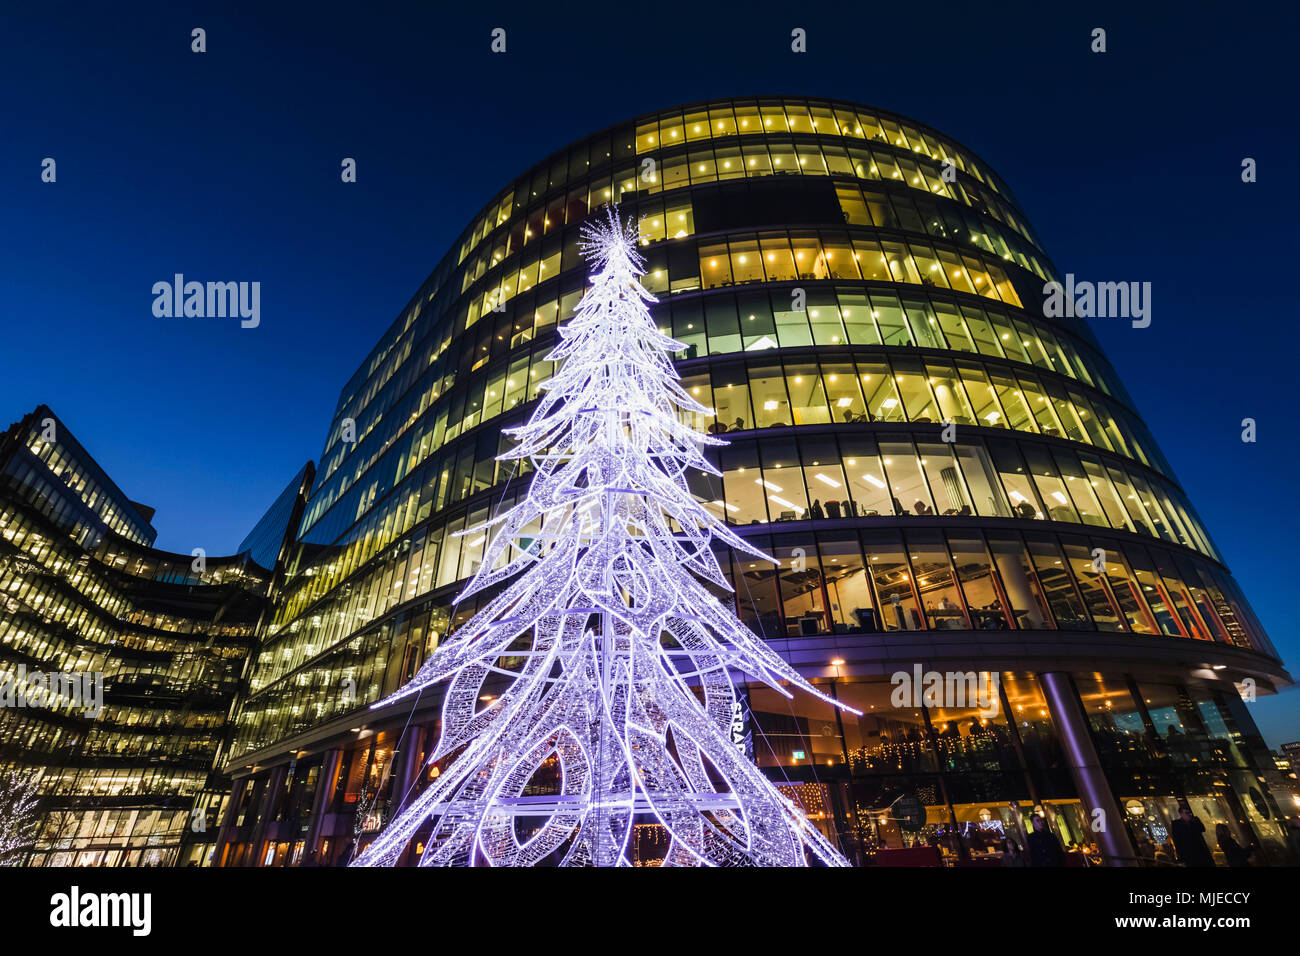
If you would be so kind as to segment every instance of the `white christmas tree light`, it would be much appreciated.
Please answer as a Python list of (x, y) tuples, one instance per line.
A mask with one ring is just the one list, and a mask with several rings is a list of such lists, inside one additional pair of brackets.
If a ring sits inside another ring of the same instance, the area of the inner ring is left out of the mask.
[(14, 767), (0, 774), (0, 866), (9, 866), (18, 864), (24, 852), (30, 848), (35, 838), (39, 818), (40, 772), (24, 772)]
[(352, 865), (392, 865), (424, 822), (433, 823), (420, 865), (629, 865), (634, 819), (662, 823), (670, 841), (664, 865), (806, 865), (810, 856), (826, 865), (847, 865), (839, 853), (730, 740), (736, 693), (731, 673), (743, 673), (789, 697), (784, 681), (839, 707), (813, 688), (719, 601), (703, 582), (730, 589), (710, 546), (714, 540), (769, 562), (699, 502), (686, 483), (691, 469), (720, 474), (702, 455), (702, 446), (725, 444), (684, 424), (681, 412), (708, 412), (684, 390), (669, 357), (685, 346), (657, 331), (646, 304), (656, 301), (638, 282), (645, 265), (637, 251), (639, 228), (610, 210), (584, 227), (582, 248), (592, 266), (591, 285), (549, 359), (560, 364), (529, 422), (508, 432), (519, 443), (501, 459), (530, 459), (536, 472), (525, 500), (464, 535), (491, 535), (480, 566), (461, 596), (504, 585), (451, 639), (436, 649), (412, 680), (376, 708), (447, 679), (440, 737), (429, 762), (456, 754), (448, 767), (368, 846)]

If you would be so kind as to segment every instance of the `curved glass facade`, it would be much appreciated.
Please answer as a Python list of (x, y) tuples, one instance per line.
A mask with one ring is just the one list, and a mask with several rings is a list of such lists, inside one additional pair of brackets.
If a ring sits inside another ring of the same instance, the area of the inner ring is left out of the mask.
[[(647, 275), (661, 329), (688, 345), (678, 360), (684, 384), (711, 411), (693, 424), (731, 442), (715, 454), (722, 479), (699, 475), (697, 493), (782, 565), (763, 569), (725, 553), (738, 613), (817, 679), (846, 678), (825, 672), (829, 657), (944, 631), (945, 653), (977, 666), (991, 631), (1046, 647), (1088, 648), (1068, 634), (1093, 634), (1121, 682), (1140, 679), (1126, 670), (1122, 642), (1147, 642), (1133, 660), (1176, 656), (1181, 641), (1235, 655), (1226, 676), (1286, 681), (1275, 652), (1087, 325), (1042, 315), (1042, 285), (1057, 275), (1008, 187), (971, 152), (908, 118), (835, 101), (776, 98), (708, 102), (637, 118), (576, 143), (526, 171), (481, 210), (344, 388), (239, 718), (231, 769), (271, 763), (309, 739), (324, 740), (405, 679), (474, 609), (452, 599), (482, 553), (483, 541), (453, 536), (521, 494), (529, 477), (494, 459), (506, 446), (499, 432), (524, 417), (551, 368), (545, 357), (587, 286), (577, 228), (598, 205), (614, 200), (642, 218)], [(379, 728), (364, 755), (323, 763), (304, 811), (337, 813), (394, 774), (396, 738)], [(267, 799), (256, 781), (233, 801), (227, 863), (299, 858), (305, 847), (276, 844), (254, 804)], [(827, 736), (847, 773), (880, 774), (899, 744), (840, 728)], [(819, 793), (828, 820), (847, 820), (860, 797)], [(1026, 660), (1017, 685), (1032, 700), (1039, 664)], [(317, 831), (304, 852), (324, 860), (329, 836)], [(846, 824), (859, 851), (868, 852), (866, 830)], [(1199, 700), (1225, 691), (1218, 686), (1184, 690)]]

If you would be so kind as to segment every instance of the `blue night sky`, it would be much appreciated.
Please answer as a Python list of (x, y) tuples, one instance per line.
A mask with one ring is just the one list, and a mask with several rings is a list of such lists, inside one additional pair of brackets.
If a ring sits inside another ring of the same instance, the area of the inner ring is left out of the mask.
[[(0, 132), (0, 315), (0, 427), (47, 402), (130, 497), (156, 507), (160, 548), (229, 554), (303, 462), (318, 456), (340, 388), (469, 220), (511, 177), (571, 140), (644, 111), (717, 96), (787, 93), (850, 99), (912, 115), (974, 149), (1009, 182), (1058, 268), (1082, 279), (1151, 281), (1154, 323), (1139, 331), (1122, 320), (1094, 320), (1098, 336), (1290, 668), (1300, 667), (1295, 588), (1296, 507), (1294, 422), (1282, 405), (1296, 386), (1300, 338), (1294, 316), (1296, 114), (1291, 79), (1295, 10), (1178, 4), (1166, 13), (1098, 3), (1076, 11), (1029, 5), (727, 5), (715, 14), (700, 4), (536, 5), (525, 11), (461, 12), (313, 5), (229, 12), (181, 3), (10, 8), (0, 12), (0, 75), (5, 101)], [(155, 319), (151, 286), (180, 272), (193, 279), (261, 281), (261, 327), (243, 331), (235, 319)], [(1258, 702), (1254, 712), (1271, 744), (1300, 738), (1300, 692)], [(490, 55), (489, 32), (506, 27), (509, 53)], [(342, 157), (358, 159), (358, 184), (340, 183)], [(808, 54), (789, 52), (791, 28), (808, 30)], [(1109, 52), (1090, 54), (1089, 32), (1106, 27)], [(207, 29), (208, 53), (190, 53), (192, 27)], [(1240, 161), (1256, 158), (1260, 182), (1241, 183)], [(1240, 441), (1242, 418), (1258, 420), (1258, 444)], [(57, 160), (57, 184), (39, 181), (43, 157)]]

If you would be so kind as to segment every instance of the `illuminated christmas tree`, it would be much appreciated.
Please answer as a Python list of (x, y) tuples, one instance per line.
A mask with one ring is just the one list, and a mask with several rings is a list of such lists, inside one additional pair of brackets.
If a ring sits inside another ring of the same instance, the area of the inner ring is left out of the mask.
[(643, 288), (638, 226), (611, 209), (583, 228), (582, 249), (592, 266), (591, 285), (549, 359), (560, 364), (528, 423), (507, 432), (519, 443), (501, 459), (529, 459), (536, 473), (524, 501), (465, 534), (490, 534), (481, 563), (461, 597), (505, 585), (381, 707), (446, 679), (441, 735), (430, 762), (455, 754), (449, 765), (360, 855), (353, 865), (392, 865), (424, 822), (433, 823), (420, 865), (630, 865), (634, 820), (660, 823), (669, 835), (665, 865), (806, 865), (810, 857), (827, 865), (846, 865), (839, 853), (733, 743), (730, 734), (739, 698), (731, 674), (744, 673), (789, 697), (783, 681), (827, 701), (739, 620), (705, 584), (730, 589), (711, 548), (714, 540), (769, 562), (706, 508), (687, 487), (692, 469), (718, 475), (701, 449), (725, 443), (685, 424), (682, 412), (707, 413), (683, 388), (669, 357), (686, 346), (657, 331), (646, 304), (657, 300)]

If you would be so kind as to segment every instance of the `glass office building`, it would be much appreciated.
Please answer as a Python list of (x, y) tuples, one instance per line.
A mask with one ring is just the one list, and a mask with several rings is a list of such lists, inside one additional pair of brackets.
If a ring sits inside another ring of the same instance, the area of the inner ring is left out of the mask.
[(311, 478), (311, 465), (304, 469), (236, 556), (205, 558), (153, 549), (152, 510), (127, 498), (49, 408), (42, 406), (0, 435), (0, 681), (5, 691), (0, 714), (0, 771), (36, 780), (40, 796), (35, 842), (14, 861), (31, 865), (163, 866), (207, 862), (215, 841), (221, 802), (230, 790), (222, 770), (230, 743), (236, 691), (250, 657), (278, 555), (293, 516), (293, 504)]
[[(520, 423), (552, 369), (545, 358), (587, 285), (577, 229), (597, 207), (614, 200), (641, 219), (655, 319), (686, 347), (677, 364), (685, 385), (710, 411), (694, 424), (730, 442), (715, 454), (721, 478), (698, 475), (697, 493), (780, 566), (721, 552), (738, 614), (802, 671), (863, 713), (860, 718), (754, 686), (748, 701), (754, 758), (858, 864), (911, 860), (979, 864), (1000, 835), (1019, 833), (1029, 812), (1044, 813), (1082, 861), (1155, 861), (1179, 801), (1282, 860), (1280, 782), (1243, 698), (1289, 682), (1276, 653), (1093, 334), (1082, 321), (1043, 316), (1044, 283), (1058, 276), (1009, 187), (980, 159), (942, 133), (895, 114), (838, 101), (777, 98), (705, 102), (640, 117), (587, 137), (530, 168), (483, 207), (344, 387), (240, 711), (228, 769), (236, 779), (217, 846), (222, 865), (325, 865), (343, 862), (390, 818), (397, 803), (440, 771), (423, 761), (438, 732), (436, 699), (372, 712), (366, 706), (400, 685), (478, 606), (453, 600), (481, 557), (485, 539), (455, 536), (523, 495), (529, 476), (497, 461), (503, 428)], [(891, 675), (923, 671), (996, 675), (996, 707), (895, 704)], [(652, 864), (659, 836), (647, 827), (637, 857)], [(1111, 823), (1099, 833), (1090, 824), (1098, 808)]]

